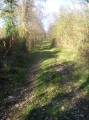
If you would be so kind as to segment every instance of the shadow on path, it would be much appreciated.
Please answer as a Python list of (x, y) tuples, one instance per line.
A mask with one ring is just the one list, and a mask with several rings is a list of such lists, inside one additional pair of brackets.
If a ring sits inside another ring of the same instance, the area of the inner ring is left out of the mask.
[[(29, 110), (27, 115), (25, 116), (24, 116), (23, 120), (89, 120), (89, 113), (88, 115), (89, 107), (89, 100), (88, 93), (86, 96), (85, 93), (83, 90), (84, 89), (79, 89), (81, 88), (79, 82), (82, 76), (83, 75), (75, 72), (78, 71), (78, 70), (82, 72), (81, 70), (81, 66), (77, 66), (76, 63), (70, 62), (64, 62), (64, 63), (52, 65), (45, 68), (45, 69), (41, 70), (41, 74), (38, 77), (38, 82), (39, 84), (37, 86), (38, 90), (40, 87), (40, 91), (41, 91), (37, 99), (39, 99), (39, 100), (43, 97), (50, 97), (50, 98), (49, 99), (48, 103), (46, 103), (47, 101), (48, 98), (44, 101), (43, 99), (43, 102), (47, 104), (42, 106), (33, 105), (33, 108), (30, 110)], [(46, 92), (41, 90), (41, 87), (45, 85), (47, 90), (47, 88), (49, 88), (50, 85), (56, 86), (56, 89), (53, 91), (54, 95), (55, 96), (51, 97), (50, 96), (51, 96), (52, 92), (51, 91), (49, 95), (46, 90)], [(88, 82), (88, 77), (86, 81), (82, 86), (84, 87), (86, 86)], [(58, 92), (55, 91), (58, 90)], [(57, 69), (54, 69), (55, 68)]]

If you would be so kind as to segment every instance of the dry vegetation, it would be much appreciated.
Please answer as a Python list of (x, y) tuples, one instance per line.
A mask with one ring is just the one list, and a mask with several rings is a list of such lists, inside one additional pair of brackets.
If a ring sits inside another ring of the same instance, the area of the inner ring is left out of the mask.
[(48, 32), (46, 37), (42, 22), (42, 15), (40, 6), (37, 8), (33, 0), (2, 0), (0, 3), (1, 7), (0, 12), (0, 16), (4, 21), (4, 27), (0, 29), (5, 34), (0, 34), (0, 94), (0, 119), (3, 120), (89, 120), (89, 60), (89, 16), (89, 12), (87, 4), (82, 0), (79, 4), (81, 5), (81, 9), (74, 8), (69, 10), (66, 8), (62, 8), (59, 15), (55, 19), (54, 24), (51, 24)]

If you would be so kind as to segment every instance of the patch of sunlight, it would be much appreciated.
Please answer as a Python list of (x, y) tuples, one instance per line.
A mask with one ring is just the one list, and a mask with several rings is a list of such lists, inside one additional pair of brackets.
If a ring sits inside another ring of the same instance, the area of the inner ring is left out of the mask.
[(39, 98), (41, 97), (35, 99), (34, 101), (34, 105), (42, 107), (43, 106), (44, 106), (50, 102), (48, 98), (46, 97), (48, 96), (44, 96), (44, 97)]
[(28, 105), (22, 115), (20, 119), (21, 120), (26, 120), (26, 117), (29, 115), (30, 111), (34, 110), (36, 107), (33, 105)]
[(45, 91), (42, 92), (42, 90), (38, 96), (36, 95), (34, 99), (33, 98), (34, 105), (36, 105), (40, 106), (40, 107), (45, 105), (49, 103), (51, 100), (52, 99), (49, 99), (48, 95), (49, 96), (47, 92)]
[(34, 95), (38, 97), (38, 96), (44, 92), (46, 92), (47, 87), (44, 82), (42, 85), (38, 86), (34, 89)]
[(41, 64), (41, 68), (44, 69), (48, 67), (49, 66), (53, 65), (55, 61), (55, 59), (53, 58), (49, 58), (51, 59), (44, 60)]
[(46, 90), (48, 93), (49, 94), (55, 93), (53, 94), (57, 93), (57, 88), (56, 90), (57, 86), (55, 85), (50, 85)]
[(35, 90), (34, 94), (35, 92), (34, 96), (35, 96), (33, 100), (36, 105), (43, 106), (51, 102), (52, 98), (57, 95), (60, 91), (60, 89), (57, 89), (59, 88), (55, 85), (50, 84), (49, 86), (45, 85), (42, 85), (36, 89)]
[(67, 61), (65, 62), (70, 61), (75, 61), (76, 55), (75, 53), (69, 51), (69, 52), (64, 50), (60, 50), (62, 51), (57, 53), (58, 59), (61, 59), (59, 60), (63, 62), (64, 60), (64, 62)]
[(60, 49), (58, 48), (52, 48), (48, 51), (55, 52), (60, 52)]

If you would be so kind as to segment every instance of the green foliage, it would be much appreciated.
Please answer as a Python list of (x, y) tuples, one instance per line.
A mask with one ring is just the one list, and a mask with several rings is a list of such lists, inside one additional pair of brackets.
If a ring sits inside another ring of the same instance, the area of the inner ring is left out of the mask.
[(12, 35), (17, 35), (17, 30), (16, 25), (12, 23), (12, 18), (8, 18), (7, 20), (6, 18), (6, 23), (5, 24), (6, 28), (5, 26), (5, 32), (6, 34), (5, 33), (6, 38), (9, 38), (10, 39)]
[[(87, 11), (73, 10), (70, 11), (72, 12), (68, 12), (66, 8), (66, 12), (62, 11), (61, 10), (61, 14), (57, 19), (57, 20), (51, 28), (53, 28), (48, 32), (51, 34), (49, 34), (52, 41), (50, 42), (52, 42), (52, 46), (56, 46), (63, 49), (67, 52), (67, 51), (72, 53), (75, 58), (75, 60), (81, 61), (82, 64), (85, 64), (85, 66), (88, 66), (89, 60), (88, 58), (89, 54), (89, 39), (88, 35), (89, 31), (88, 33), (89, 29), (88, 31), (89, 28), (88, 15), (87, 16), (88, 12)], [(55, 40), (55, 41), (52, 40), (56, 39)]]
[[(5, 26), (6, 34), (6, 38), (9, 38), (7, 37), (11, 38), (12, 35), (15, 34), (16, 30), (15, 31), (16, 27), (15, 23), (16, 21), (15, 11), (16, 7), (16, 2), (14, 0), (8, 1), (9, 0), (4, 0), (4, 6), (5, 6), (2, 11), (3, 12), (5, 11), (4, 20), (5, 18)], [(3, 13), (2, 13), (2, 14), (3, 14)]]

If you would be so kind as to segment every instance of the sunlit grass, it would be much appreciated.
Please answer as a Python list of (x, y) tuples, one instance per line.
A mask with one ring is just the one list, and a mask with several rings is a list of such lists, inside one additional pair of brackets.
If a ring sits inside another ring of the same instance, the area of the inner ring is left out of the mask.
[[(76, 63), (77, 59), (76, 60), (76, 55), (70, 51), (61, 50), (61, 51), (57, 48), (52, 48), (45, 50), (44, 49), (41, 51), (42, 53), (41, 55), (42, 59), (39, 65), (39, 66), (41, 70), (37, 73), (36, 78), (36, 86), (33, 92), (33, 96), (32, 103), (31, 105), (28, 105), (27, 110), (23, 114), (21, 120), (43, 120), (47, 119), (54, 118), (58, 120), (63, 120), (61, 114), (64, 114), (65, 116), (70, 113), (71, 114), (70, 108), (71, 110), (75, 105), (78, 99), (80, 99), (87, 95), (87, 93), (89, 85), (85, 85), (89, 82), (86, 81), (88, 76), (88, 70), (85, 71), (81, 65), (82, 64)], [(87, 91), (79, 92), (74, 92), (80, 89), (86, 90)], [(58, 67), (57, 69), (56, 64), (61, 65), (61, 67), (58, 71)], [(71, 73), (67, 73), (67, 75), (65, 72), (69, 70), (70, 68)], [(62, 68), (64, 73), (61, 73)], [(73, 68), (69, 67), (72, 66)], [(26, 117), (23, 117), (24, 116)]]
[(76, 59), (77, 56), (76, 55), (72, 50), (70, 51), (63, 49), (60, 51), (62, 52), (57, 54), (59, 58), (59, 61), (63, 62), (72, 61), (76, 61), (75, 57)]

